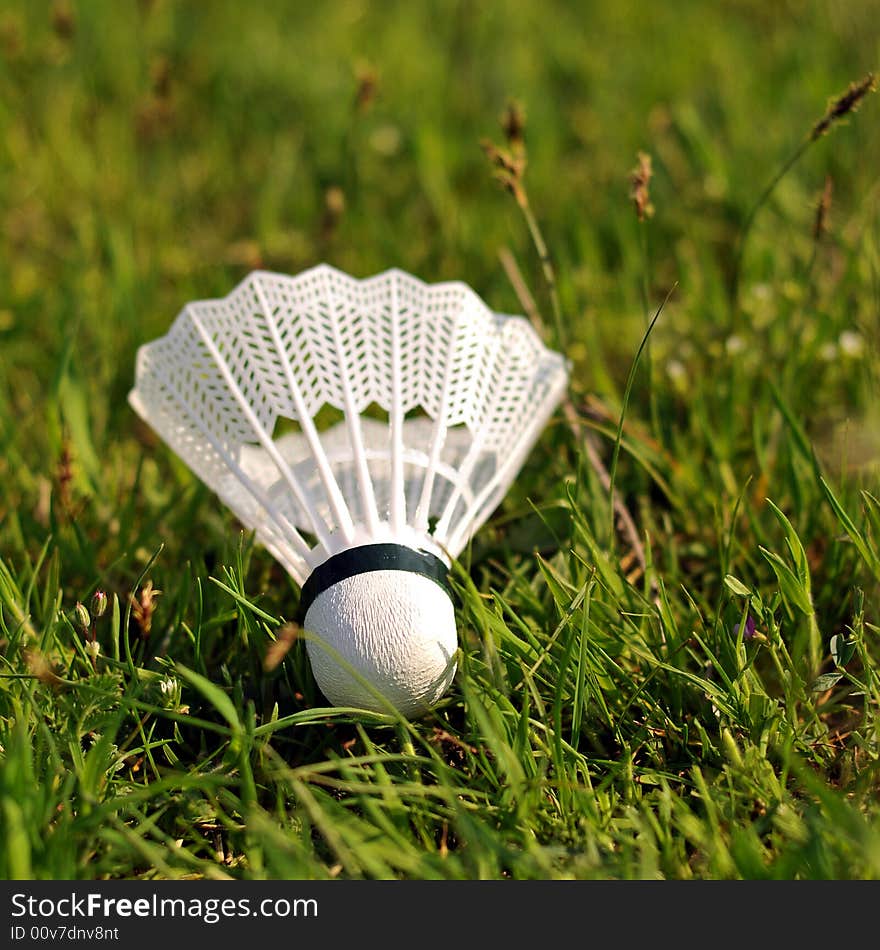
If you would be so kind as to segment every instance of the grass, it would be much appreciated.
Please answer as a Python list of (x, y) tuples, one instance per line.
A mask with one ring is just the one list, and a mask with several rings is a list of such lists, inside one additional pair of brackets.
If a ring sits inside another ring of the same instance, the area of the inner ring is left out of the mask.
[[(775, 178), (837, 97), (880, 63), (870, 4), (725, 2), (664, 5), (583, 3), (271, 4), (136, 2), (10, 3), (0, 13), (0, 866), (3, 878), (879, 878), (880, 504), (876, 356), (880, 314), (880, 101), (869, 95)], [(297, 607), (297, 588), (125, 406), (137, 345), (162, 333), (186, 299), (221, 295), (256, 265), (293, 273), (322, 259), (362, 277), (395, 264), (431, 281), (464, 278), (499, 311), (523, 312), (527, 286), (551, 341), (564, 332), (573, 366), (571, 401), (548, 428), (502, 508), (473, 541), (454, 573), (462, 661), (452, 692), (418, 722), (326, 708), (310, 676), (302, 640), (268, 673), (262, 660)], [(479, 142), (505, 143), (497, 121), (511, 96), (526, 108), (528, 214), (497, 184)], [(651, 216), (640, 222), (627, 191), (639, 150), (652, 155)], [(830, 216), (818, 235), (813, 226), (827, 177), (833, 186)], [(672, 289), (649, 338), (644, 331)], [(78, 601), (94, 614), (84, 630)]]

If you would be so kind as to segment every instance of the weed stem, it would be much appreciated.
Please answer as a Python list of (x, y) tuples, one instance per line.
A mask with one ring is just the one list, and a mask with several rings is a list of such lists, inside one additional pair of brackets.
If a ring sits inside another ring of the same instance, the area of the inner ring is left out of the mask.
[(547, 288), (553, 314), (557, 346), (563, 353), (567, 352), (567, 336), (564, 329), (555, 270), (539, 225), (532, 211), (524, 187), (517, 195), (517, 202), (523, 213), (531, 237), (540, 261), (543, 275)]

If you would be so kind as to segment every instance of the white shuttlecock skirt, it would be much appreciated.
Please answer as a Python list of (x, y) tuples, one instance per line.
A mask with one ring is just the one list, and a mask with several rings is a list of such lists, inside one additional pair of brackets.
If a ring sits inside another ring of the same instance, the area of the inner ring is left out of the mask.
[[(225, 298), (187, 303), (167, 335), (140, 348), (130, 404), (259, 539), (301, 586), (323, 564), (339, 553), (384, 542), (428, 553), (449, 564), (498, 505), (567, 388), (567, 366), (562, 356), (547, 349), (524, 318), (494, 314), (468, 286), (458, 282), (430, 285), (395, 269), (361, 281), (323, 264), (294, 277), (265, 272), (253, 272)], [(442, 586), (416, 573), (377, 570), (355, 575), (316, 597), (305, 615), (310, 660), (320, 688), (333, 703), (371, 709), (387, 708), (381, 697), (409, 714), (427, 708), (446, 691), (454, 673), (455, 631), (452, 603)]]

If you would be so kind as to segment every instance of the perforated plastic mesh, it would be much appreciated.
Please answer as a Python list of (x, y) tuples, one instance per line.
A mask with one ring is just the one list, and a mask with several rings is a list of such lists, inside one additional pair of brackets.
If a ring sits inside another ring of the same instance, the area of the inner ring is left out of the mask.
[(166, 336), (140, 348), (131, 405), (259, 538), (300, 584), (326, 558), (355, 544), (391, 539), (455, 556), (501, 500), (564, 391), (568, 378), (563, 357), (545, 348), (526, 319), (493, 314), (470, 288), (458, 282), (430, 286), (396, 269), (359, 281), (323, 264), (295, 277), (254, 271), (224, 299), (188, 303)]

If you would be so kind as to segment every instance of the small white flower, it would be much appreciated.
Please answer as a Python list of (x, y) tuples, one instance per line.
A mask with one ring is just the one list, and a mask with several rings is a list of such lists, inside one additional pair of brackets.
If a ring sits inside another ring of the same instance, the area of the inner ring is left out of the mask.
[(676, 359), (670, 359), (666, 365), (666, 373), (675, 383), (682, 383), (686, 381), (687, 377), (687, 371), (685, 365), (680, 361)]
[(863, 337), (858, 333), (850, 330), (846, 330), (841, 333), (838, 341), (841, 353), (845, 356), (853, 358), (857, 358), (863, 355), (865, 345)]
[(741, 352), (746, 348), (746, 344), (742, 337), (735, 334), (727, 338), (725, 345), (728, 355), (735, 355)]
[(164, 696), (165, 695), (172, 694), (176, 685), (174, 678), (169, 676), (170, 677), (163, 678), (160, 682), (160, 689)]
[(100, 644), (95, 640), (86, 641), (85, 647), (86, 651), (90, 658), (95, 659), (100, 655)]

